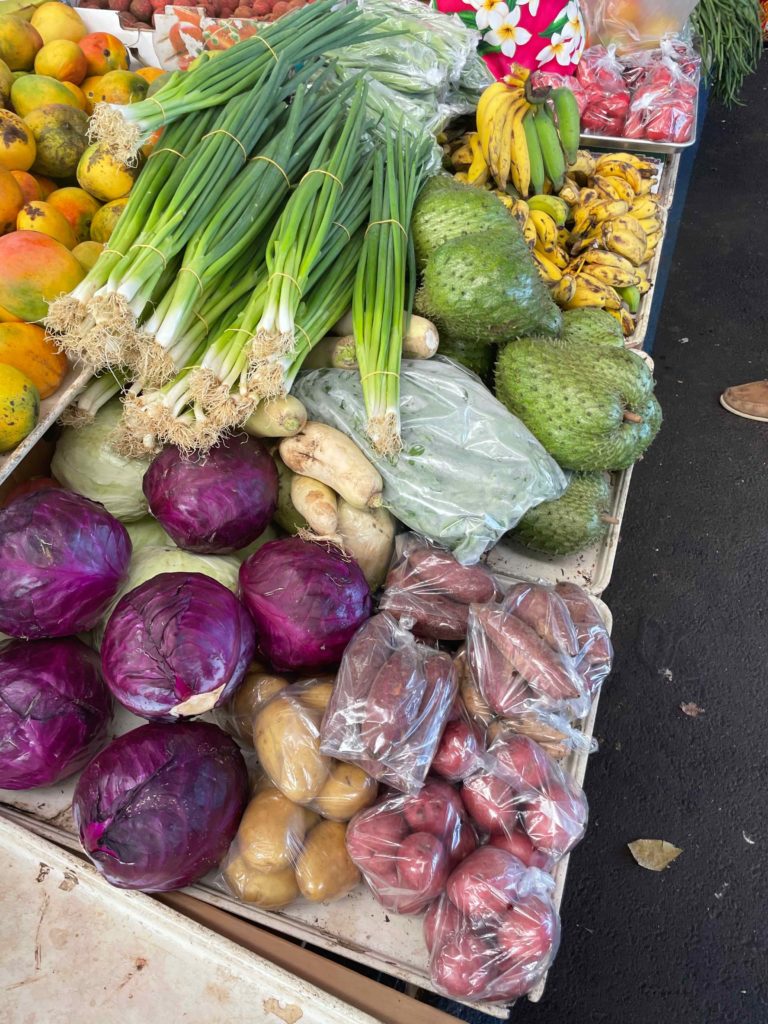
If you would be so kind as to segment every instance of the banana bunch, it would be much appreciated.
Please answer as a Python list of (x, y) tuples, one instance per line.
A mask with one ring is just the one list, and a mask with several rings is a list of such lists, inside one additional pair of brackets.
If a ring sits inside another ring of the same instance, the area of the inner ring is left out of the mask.
[(553, 286), (559, 283), (569, 262), (569, 255), (562, 243), (568, 232), (564, 229), (569, 212), (568, 204), (557, 196), (541, 194), (532, 196), (527, 200), (516, 200), (497, 192), (498, 197), (505, 203), (520, 225), (542, 277), (548, 285)]
[(490, 175), (500, 190), (505, 191), (510, 181), (519, 197), (543, 193), (548, 186), (556, 193), (563, 185), (568, 167), (576, 158), (580, 134), (580, 116), (574, 95), (568, 88), (548, 89), (539, 94), (531, 89), (528, 69), (513, 64), (511, 74), (489, 86), (480, 97), (476, 115), (479, 144)]
[(557, 197), (568, 205), (567, 228), (558, 226), (558, 249), (567, 253), (566, 266), (558, 266), (559, 279), (554, 281), (550, 267), (539, 262), (540, 273), (551, 286), (554, 300), (565, 309), (592, 307), (605, 309), (618, 320), (625, 335), (630, 335), (635, 329), (634, 315), (638, 312), (641, 296), (650, 289), (650, 281), (643, 267), (652, 259), (663, 233), (663, 217), (656, 198), (651, 191), (657, 171), (655, 163), (634, 154), (620, 153), (597, 156), (579, 150)]

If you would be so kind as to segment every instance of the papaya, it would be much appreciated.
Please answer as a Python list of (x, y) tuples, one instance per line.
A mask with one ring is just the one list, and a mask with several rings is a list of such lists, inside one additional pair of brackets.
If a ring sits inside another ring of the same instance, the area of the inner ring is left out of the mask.
[(123, 197), (104, 204), (93, 217), (90, 229), (90, 239), (103, 245), (107, 243), (118, 221), (128, 202), (128, 197)]
[(48, 397), (58, 389), (68, 370), (69, 364), (66, 356), (57, 350), (56, 344), (43, 328), (35, 324), (19, 323), (0, 324), (0, 363), (14, 367), (28, 377), (36, 387), (41, 399)]
[(96, 32), (84, 36), (79, 41), (79, 45), (86, 59), (87, 65), (87, 76), (103, 75), (113, 70), (128, 70), (129, 64), (129, 58), (127, 49), (119, 39), (110, 33)]
[(31, 71), (36, 54), (43, 45), (43, 40), (35, 28), (31, 23), (16, 15), (0, 15), (0, 58), (12, 72), (19, 71)]
[(11, 173), (21, 188), (24, 203), (43, 198), (40, 186), (38, 182), (33, 175), (26, 171), (12, 170)]
[(150, 86), (152, 82), (166, 73), (162, 69), (154, 67), (142, 67), (144, 68), (137, 69), (135, 73), (144, 79)]
[(35, 198), (47, 199), (48, 196), (59, 187), (57, 183), (50, 178), (34, 171), (34, 168), (31, 174), (37, 183), (40, 193), (39, 197)]
[(86, 272), (90, 271), (97, 261), (104, 247), (103, 244), (96, 241), (88, 240), (79, 243), (72, 249), (72, 253)]
[(59, 39), (44, 44), (35, 56), (34, 69), (36, 74), (50, 77), (63, 82), (67, 81), (79, 86), (86, 76), (87, 64), (84, 54), (77, 43), (67, 39)]
[[(23, 194), (20, 186), (9, 170), (2, 168), (0, 172), (0, 235), (14, 230), (19, 212), (24, 204)], [(0, 262), (0, 278), (5, 272), (5, 265)]]
[(11, 102), (16, 112), (20, 117), (25, 118), (34, 110), (54, 104), (62, 104), (75, 107), (79, 107), (78, 101), (65, 84), (49, 76), (35, 75), (25, 75), (14, 82), (11, 91)]
[(36, 154), (36, 145), (34, 137), (22, 118), (9, 110), (0, 110), (0, 167), (10, 170), (27, 171), (34, 162)]
[(21, 318), (14, 316), (11, 312), (4, 308), (5, 307), (0, 306), (0, 323), (18, 322), (22, 322)]
[(34, 136), (37, 150), (35, 161), (31, 169), (33, 173), (56, 178), (69, 178), (75, 173), (78, 163), (88, 144), (87, 137), (88, 117), (85, 112), (64, 104), (52, 104), (33, 110), (24, 120)]
[(7, 107), (10, 102), (10, 92), (13, 81), (13, 73), (4, 60), (0, 60), (0, 107)]
[(85, 109), (88, 114), (92, 114), (95, 105), (99, 100), (99, 92), (101, 80), (103, 76), (94, 76), (86, 78), (81, 84), (80, 88), (85, 98)]
[(100, 208), (101, 204), (84, 190), (74, 187), (64, 187), (51, 193), (47, 201), (67, 219), (74, 233), (76, 244), (89, 239), (92, 219)]
[(23, 206), (17, 217), (16, 228), (20, 231), (35, 231), (40, 232), (58, 241), (68, 249), (72, 249), (76, 243), (74, 232), (67, 218), (47, 201), (37, 200)]
[(44, 43), (61, 40), (68, 40), (77, 43), (87, 34), (87, 28), (78, 13), (72, 8), (60, 2), (51, 1), (36, 8), (30, 19), (31, 24), (38, 32)]
[(11, 233), (0, 237), (0, 265), (3, 269), (0, 279), (0, 305), (13, 318), (18, 318), (27, 322), (39, 322), (46, 316), (49, 301), (73, 290), (85, 275), (80, 264), (68, 249), (56, 240), (41, 232), (24, 230)]
[(138, 168), (132, 168), (115, 159), (103, 143), (94, 143), (86, 148), (77, 165), (76, 175), (80, 187), (96, 198), (106, 202), (126, 196), (130, 191), (138, 174)]
[(129, 71), (117, 70), (109, 72), (102, 76), (99, 84), (97, 96), (99, 101), (117, 104), (129, 104), (145, 98), (149, 85), (141, 76)]
[(28, 377), (13, 366), (0, 363), (0, 452), (7, 452), (11, 450), (31, 432), (39, 419), (40, 398), (36, 388)]
[(81, 89), (78, 86), (71, 82), (66, 81), (61, 83), (70, 93), (75, 98), (76, 106), (81, 110), (86, 111), (86, 107), (87, 105), (85, 96)]

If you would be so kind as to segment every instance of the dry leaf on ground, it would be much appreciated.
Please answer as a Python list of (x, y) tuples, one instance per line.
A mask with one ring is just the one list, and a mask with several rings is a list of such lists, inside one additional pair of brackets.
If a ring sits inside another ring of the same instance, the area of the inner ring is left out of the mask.
[(667, 841), (656, 839), (639, 839), (627, 844), (635, 860), (641, 867), (654, 871), (662, 871), (672, 863), (683, 851)]
[(683, 702), (679, 705), (681, 711), (686, 715), (690, 717), (697, 717), (705, 712), (705, 709), (692, 702)]

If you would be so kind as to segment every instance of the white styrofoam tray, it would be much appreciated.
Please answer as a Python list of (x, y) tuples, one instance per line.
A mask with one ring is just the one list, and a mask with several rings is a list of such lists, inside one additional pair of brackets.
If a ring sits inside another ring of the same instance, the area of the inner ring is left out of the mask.
[(167, 1014), (170, 1020), (194, 1024), (283, 1024), (300, 1020), (306, 1024), (376, 1024), (374, 1018), (141, 893), (117, 890), (104, 881), (92, 866), (0, 816), (0, 861), (4, 885), (0, 886), (0, 1020), (12, 1024), (24, 1021), (52, 1024), (101, 1024), (112, 1021), (145, 1024)]

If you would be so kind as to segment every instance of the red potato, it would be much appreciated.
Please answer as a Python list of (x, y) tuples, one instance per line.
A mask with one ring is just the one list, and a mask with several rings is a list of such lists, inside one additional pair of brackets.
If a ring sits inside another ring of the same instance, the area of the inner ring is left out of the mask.
[(553, 700), (573, 700), (581, 696), (578, 677), (573, 667), (564, 661), (562, 657), (540, 638), (536, 632), (514, 615), (505, 615), (502, 611), (479, 607), (475, 612), (477, 621), (514, 669), (524, 678), (537, 694)]
[(496, 960), (499, 955), (484, 942), (482, 938), (468, 931), (438, 947), (431, 964), (431, 977), (436, 986), (452, 997), (469, 998), (481, 996), (493, 982), (497, 974)]
[(451, 937), (458, 933), (461, 927), (462, 918), (460, 913), (450, 900), (444, 898), (433, 902), (427, 910), (424, 920), (424, 933), (425, 943), (430, 955), (437, 940)]
[(437, 837), (425, 832), (417, 832), (407, 837), (401, 846), (396, 864), (398, 884), (400, 888), (411, 891), (413, 895), (409, 910), (402, 910), (403, 913), (416, 913), (421, 911), (443, 891), (449, 874), (449, 857), (445, 846)]
[(559, 787), (552, 787), (547, 794), (542, 793), (526, 801), (526, 805), (521, 812), (521, 824), (536, 848), (557, 858), (561, 857), (575, 846), (583, 836), (586, 827), (587, 813), (586, 799), (581, 791), (572, 794)]
[(468, 820), (461, 820), (457, 829), (451, 838), (451, 842), (447, 844), (450, 857), (451, 870), (459, 864), (476, 849), (478, 844), (477, 835), (474, 828)]
[(555, 764), (539, 745), (526, 736), (509, 733), (501, 733), (490, 746), (489, 753), (496, 761), (498, 773), (515, 788), (518, 793), (529, 791), (536, 793), (543, 791), (556, 782), (558, 774)]
[(408, 825), (415, 832), (425, 831), (443, 840), (455, 833), (465, 813), (460, 796), (449, 784), (437, 779), (429, 779), (418, 794), (406, 798), (404, 802), (404, 815)]
[(482, 831), (490, 833), (512, 832), (517, 824), (520, 802), (517, 798), (514, 790), (505, 781), (489, 772), (481, 772), (464, 781), (461, 796), (464, 806), (472, 819)]
[(408, 565), (416, 574), (422, 587), (446, 593), (453, 601), (467, 605), (474, 603), (487, 603), (496, 596), (496, 584), (490, 572), (481, 566), (464, 566), (459, 563), (448, 553), (435, 548), (423, 547), (416, 547), (408, 553)]
[(383, 756), (409, 733), (417, 719), (422, 699), (426, 686), (426, 681), (418, 663), (416, 645), (395, 651), (373, 680), (368, 695), (365, 719), (361, 726), (361, 740), (373, 756)]
[(493, 834), (488, 841), (488, 845), (504, 850), (516, 857), (528, 867), (535, 867), (545, 871), (550, 871), (553, 865), (553, 859), (547, 854), (535, 848), (531, 840), (521, 828), (516, 828), (509, 832)]
[(575, 627), (566, 605), (562, 599), (548, 587), (521, 583), (513, 587), (506, 596), (502, 606), (504, 610), (515, 615), (534, 630), (553, 649), (572, 657), (579, 651)]
[(504, 955), (504, 965), (501, 969), (502, 973), (509, 968), (524, 966), (538, 974), (551, 962), (559, 942), (560, 928), (558, 915), (551, 901), (532, 895), (523, 897), (503, 915), (497, 934), (497, 941)]
[(480, 750), (479, 738), (474, 730), (466, 721), (458, 720), (448, 721), (430, 769), (450, 781), (458, 782), (477, 769)]
[(516, 858), (494, 847), (486, 846), (478, 849), (463, 861), (450, 875), (446, 888), (447, 895), (461, 913), (471, 918), (492, 916), (502, 913), (518, 897), (520, 884), (526, 870), (524, 865)]
[(377, 857), (395, 857), (408, 832), (408, 826), (400, 811), (385, 811), (377, 806), (357, 815), (349, 824), (346, 835), (346, 844), (350, 856), (359, 866), (363, 866), (364, 860)]

